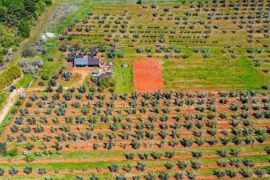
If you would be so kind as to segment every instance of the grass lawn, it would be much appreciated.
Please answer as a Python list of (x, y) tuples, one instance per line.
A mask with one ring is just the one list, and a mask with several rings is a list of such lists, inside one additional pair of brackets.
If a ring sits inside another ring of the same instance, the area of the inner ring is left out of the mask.
[(164, 72), (165, 86), (167, 90), (187, 90), (191, 89), (196, 90), (210, 90), (208, 89), (215, 90), (259, 90), (264, 83), (267, 82), (267, 77), (257, 70), (252, 62), (241, 55), (238, 59), (229, 59), (218, 57), (217, 54), (215, 58), (215, 56), (209, 59), (204, 59), (197, 57), (191, 56), (190, 58), (182, 60), (165, 60), (164, 67)]
[[(125, 93), (129, 93), (133, 91), (133, 70), (131, 61), (127, 62), (128, 61), (118, 60), (114, 62), (114, 70), (115, 88), (115, 92), (118, 94)], [(128, 67), (125, 68), (121, 66), (126, 63), (127, 65), (128, 63)]]

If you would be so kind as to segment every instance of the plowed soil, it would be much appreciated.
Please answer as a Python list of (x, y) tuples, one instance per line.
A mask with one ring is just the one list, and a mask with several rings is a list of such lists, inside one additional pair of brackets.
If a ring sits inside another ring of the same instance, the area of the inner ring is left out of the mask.
[(162, 63), (160, 60), (152, 59), (148, 58), (150, 59), (145, 59), (135, 60), (133, 63), (134, 76), (135, 90), (138, 92), (152, 92), (163, 91), (164, 89), (163, 76), (163, 72)]

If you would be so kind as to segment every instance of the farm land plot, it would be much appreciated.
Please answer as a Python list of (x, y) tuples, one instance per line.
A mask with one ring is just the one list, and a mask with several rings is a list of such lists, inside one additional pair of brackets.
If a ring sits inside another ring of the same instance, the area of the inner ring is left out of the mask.
[(164, 91), (163, 77), (163, 73), (162, 62), (158, 60), (152, 59), (144, 59), (140, 60), (136, 60), (133, 62), (134, 74), (134, 81), (135, 91), (138, 92), (153, 92)]
[[(83, 53), (97, 48), (104, 61), (110, 61), (114, 63), (115, 92), (99, 92), (87, 83), (83, 86), (78, 85), (68, 88), (51, 88), (50, 92), (30, 91), (16, 103), (15, 115), (0, 136), (0, 175), (5, 178), (20, 179), (110, 179), (122, 180), (127, 179), (163, 180), (172, 179), (211, 179), (224, 178), (241, 179), (245, 178), (262, 179), (269, 179), (270, 171), (269, 159), (270, 149), (270, 97), (268, 92), (255, 92), (265, 83), (269, 82), (269, 24), (268, 1), (264, 0), (257, 3), (251, 1), (227, 2), (160, 2), (156, 4), (148, 3), (139, 5), (127, 0), (124, 4), (118, 3), (124, 1), (94, 1), (89, 4), (89, 13), (83, 18), (77, 19), (67, 27), (57, 42), (49, 42), (49, 49), (64, 62), (66, 55), (54, 50), (64, 45), (69, 49), (77, 49)], [(133, 92), (137, 87), (133, 84), (134, 74), (132, 65), (135, 60), (148, 57), (163, 60), (164, 92), (146, 93)], [(61, 61), (47, 62), (43, 73), (51, 74), (62, 67)], [(88, 6), (82, 11), (78, 18), (87, 10)], [(237, 92), (224, 90), (239, 90)]]
[[(128, 59), (129, 66), (133, 64), (130, 62), (141, 57), (152, 57), (164, 60), (164, 81), (166, 90), (186, 90), (190, 89), (217, 90), (223, 89), (230, 90), (250, 90), (254, 89), (259, 90), (265, 84), (269, 83), (269, 55), (270, 51), (269, 46), (270, 41), (267, 32), (269, 33), (269, 24), (268, 5), (267, 1), (261, 1), (254, 10), (252, 3), (248, 4), (243, 2), (237, 3), (215, 3), (211, 2), (200, 4), (190, 3), (165, 2), (154, 5), (149, 4), (141, 5), (137, 5), (130, 3), (124, 4), (106, 3), (94, 5), (93, 10), (83, 19), (78, 21), (68, 28), (65, 34), (65, 38), (70, 39), (62, 42), (72, 45), (77, 44), (84, 48), (90, 48), (94, 46), (100, 46), (105, 47), (104, 58), (109, 60), (120, 57), (124, 60)], [(132, 77), (129, 72), (128, 78), (123, 79), (115, 76), (116, 88), (128, 93), (134, 88), (131, 85)], [(254, 17), (259, 11), (266, 12), (266, 16), (260, 16)], [(126, 87), (117, 87), (121, 85)], [(109, 55), (108, 59), (105, 54)]]
[[(7, 172), (13, 167), (20, 172), (12, 177), (27, 177), (23, 170), (27, 166), (31, 166), (33, 170), (29, 177), (42, 176), (47, 177), (76, 175), (80, 177), (88, 177), (94, 175), (101, 178), (108, 178), (131, 177), (140, 176), (147, 179), (148, 175), (159, 177), (164, 174), (169, 177), (180, 176), (195, 176), (199, 179), (215, 179), (218, 172), (223, 172), (234, 169), (235, 177), (242, 178), (247, 170), (252, 176), (256, 177), (255, 173), (260, 170), (267, 172), (269, 168), (268, 158), (269, 154), (269, 96), (265, 94), (243, 93), (186, 93), (177, 92), (163, 93), (135, 93), (127, 95), (118, 95), (98, 93), (82, 86), (77, 89), (70, 89), (60, 93), (55, 92), (49, 93), (36, 92), (27, 96), (19, 111), (2, 135), (1, 141), (6, 141), (9, 153), (16, 147), (18, 156), (0, 159), (0, 167)], [(41, 169), (45, 169), (46, 173), (40, 174)], [(11, 176), (8, 172), (4, 176)]]

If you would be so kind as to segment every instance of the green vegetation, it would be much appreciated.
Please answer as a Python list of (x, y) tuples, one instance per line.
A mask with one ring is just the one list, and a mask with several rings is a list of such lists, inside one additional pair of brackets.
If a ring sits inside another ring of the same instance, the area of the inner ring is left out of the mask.
[(17, 89), (18, 88), (25, 88), (29, 87), (30, 83), (32, 82), (34, 77), (33, 76), (32, 74), (24, 74), (23, 78), (16, 84)]
[(241, 57), (237, 59), (230, 60), (225, 58), (221, 59), (217, 54), (217, 56), (213, 55), (213, 58), (205, 60), (198, 57), (191, 57), (187, 59), (183, 60), (174, 60), (176, 59), (165, 60), (164, 68), (164, 72), (165, 84), (167, 90), (188, 90), (192, 89), (197, 90), (201, 89), (216, 90), (260, 90), (263, 83), (267, 82), (267, 76), (255, 68), (251, 61), (245, 57)]
[[(129, 92), (133, 90), (133, 86), (129, 83), (132, 78), (129, 69), (123, 70), (119, 65), (125, 63), (132, 64), (132, 61), (140, 57), (150, 57), (164, 60), (164, 78), (166, 90), (184, 90), (193, 89), (218, 90), (222, 89), (229, 90), (257, 90), (268, 89), (270, 85), (269, 67), (269, 39), (266, 33), (267, 29), (256, 30), (256, 28), (244, 28), (244, 22), (239, 20), (235, 17), (227, 12), (232, 11), (236, 14), (245, 15), (237, 9), (230, 9), (235, 4), (220, 5), (223, 3), (209, 2), (185, 2), (181, 1), (173, 2), (158, 2), (154, 3), (141, 1), (137, 3), (126, 1), (103, 1), (98, 3), (95, 1), (91, 9), (86, 16), (82, 16), (84, 10), (74, 17), (72, 22), (64, 23), (68, 28), (63, 33), (63, 39), (58, 43), (68, 47), (78, 45), (82, 49), (97, 47), (101, 47), (103, 49), (102, 53), (105, 60), (112, 61), (115, 65), (114, 71), (116, 82), (116, 92)], [(224, 14), (224, 18), (217, 17), (220, 15), (209, 13), (209, 9), (212, 7), (219, 7), (219, 11)], [(267, 17), (264, 17), (265, 21), (255, 22), (266, 27)], [(201, 9), (205, 6), (203, 11), (196, 10), (196, 5)], [(255, 31), (261, 35), (255, 36), (251, 33)], [(266, 36), (264, 40), (258, 37), (262, 36)], [(252, 17), (246, 17), (247, 22)], [(268, 7), (263, 6), (264, 12)]]
[(18, 106), (14, 105), (10, 110), (7, 115), (1, 123), (0, 126), (0, 133), (1, 137), (4, 131), (11, 122), (12, 118), (14, 118), (14, 116), (17, 112), (18, 108), (17, 110)]
[[(115, 88), (115, 92), (118, 94), (129, 93), (133, 91), (133, 69), (132, 64), (127, 62), (123, 60), (117, 60), (116, 62), (115, 60), (114, 69)], [(128, 66), (125, 66), (126, 65)]]
[(5, 105), (5, 103), (9, 95), (9, 93), (1, 92), (0, 95), (0, 111)]
[[(265, 89), (269, 88), (269, 38), (265, 37), (269, 31), (265, 26), (268, 19), (267, 13), (270, 9), (263, 3), (243, 0), (239, 3), (232, 1), (196, 1), (179, 0), (175, 1), (113, 0), (79, 0), (75, 2), (79, 8), (52, 28), (59, 38), (50, 40), (39, 46), (47, 51), (38, 55), (43, 61), (36, 73), (24, 75), (15, 87), (27, 87), (33, 82), (26, 94), (20, 95), (0, 126), (0, 177), (16, 179), (88, 179), (92, 180), (105, 179), (124, 180), (128, 179), (165, 180), (171, 179), (222, 178), (243, 179), (241, 178), (269, 179), (270, 130), (269, 126), (270, 112), (269, 92), (260, 92), (263, 83)], [(150, 93), (136, 93), (133, 83), (133, 60), (148, 58), (161, 59), (164, 69), (165, 91)], [(101, 68), (69, 69), (71, 61), (78, 53), (97, 56), (102, 59)], [(10, 39), (13, 32), (23, 37), (29, 37), (31, 20), (15, 25), (19, 32), (11, 26), (6, 37)], [(14, 80), (20, 69), (14, 64), (3, 78), (9, 77)], [(51, 4), (50, 0), (22, 1), (30, 8), (33, 2)], [(4, 104), (8, 93), (0, 92), (0, 109)], [(35, 57), (29, 45), (23, 54)], [(22, 65), (24, 72), (33, 72), (32, 68)], [(6, 16), (5, 9), (0, 2), (0, 12)], [(113, 74), (111, 79), (111, 64), (113, 64)], [(30, 67), (38, 65), (32, 61)], [(109, 72), (102, 74), (98, 79), (99, 72)], [(67, 3), (74, 0), (62, 0)], [(11, 84), (12, 79), (6, 83)]]
[(96, 1), (91, 1), (91, 2), (84, 0), (80, 3), (80, 8), (76, 11), (71, 14), (63, 21), (59, 23), (55, 29), (56, 32), (59, 33), (63, 32), (67, 27), (74, 23), (74, 21), (75, 21), (82, 18), (88, 14), (92, 10), (94, 2)]
[(6, 87), (12, 84), (14, 80), (20, 77), (22, 73), (20, 67), (17, 65), (13, 65), (11, 66), (3, 72), (0, 75), (0, 90), (2, 90)]
[(10, 48), (14, 51), (19, 44), (21, 38), (28, 38), (30, 35), (31, 28), (35, 23), (36, 20), (39, 16), (45, 9), (48, 6), (52, 4), (52, 0), (38, 0), (34, 1), (30, 0), (10, 0), (8, 1), (4, 0), (0, 0), (0, 66), (3, 66), (5, 63), (4, 59), (4, 55), (7, 55)]

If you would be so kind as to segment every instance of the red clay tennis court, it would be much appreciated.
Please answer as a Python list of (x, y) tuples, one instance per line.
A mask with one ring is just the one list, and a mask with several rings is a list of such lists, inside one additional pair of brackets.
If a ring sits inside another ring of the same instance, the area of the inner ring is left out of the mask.
[(152, 59), (144, 59), (140, 60), (135, 60), (133, 63), (134, 78), (135, 88), (136, 92), (149, 92), (164, 91), (163, 76), (162, 62), (158, 60)]

